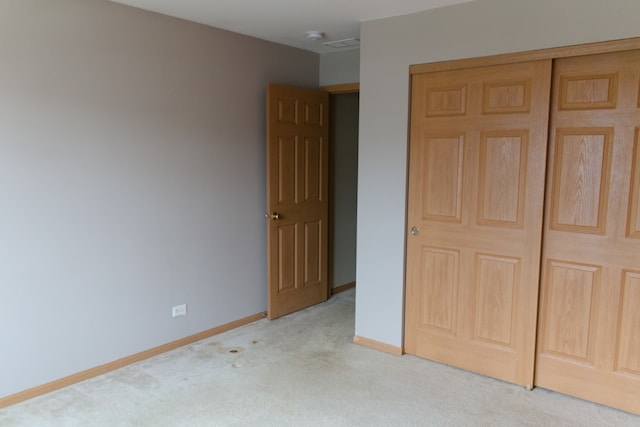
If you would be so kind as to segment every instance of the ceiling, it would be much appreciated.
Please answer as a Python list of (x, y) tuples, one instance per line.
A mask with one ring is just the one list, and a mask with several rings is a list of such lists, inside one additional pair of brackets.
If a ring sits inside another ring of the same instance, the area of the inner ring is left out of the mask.
[[(123, 4), (176, 17), (291, 46), (319, 53), (336, 52), (336, 48), (323, 45), (323, 43), (346, 39), (359, 38), (361, 22), (377, 19), (403, 15), (465, 2), (473, 0), (324, 0), (320, 1), (298, 0), (110, 0)], [(305, 32), (314, 30), (324, 33), (324, 37), (317, 41), (308, 40)]]

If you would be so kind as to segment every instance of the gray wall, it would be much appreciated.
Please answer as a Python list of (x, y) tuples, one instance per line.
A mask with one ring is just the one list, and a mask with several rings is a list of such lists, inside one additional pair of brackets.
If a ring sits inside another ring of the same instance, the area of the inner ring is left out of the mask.
[(352, 50), (338, 51), (330, 53), (325, 53), (320, 55), (320, 86), (334, 85), (341, 84), (356, 83), (360, 81), (360, 49), (350, 49)]
[(332, 279), (332, 286), (336, 287), (354, 282), (356, 278), (357, 183), (359, 95), (355, 93), (331, 95), (331, 133), (330, 137), (331, 151), (331, 224), (332, 232), (331, 239), (332, 257), (331, 261)]
[(361, 90), (358, 195), (357, 270), (356, 335), (401, 347), (403, 334), (404, 259), (409, 87), (409, 65), (415, 64), (528, 50), (640, 36), (640, 28), (637, 19), (640, 14), (640, 2), (636, 0), (479, 0), (470, 3), (394, 18), (365, 22), (361, 28)]
[[(310, 53), (100, 0), (3, 0), (0, 4), (0, 342), (0, 397), (266, 310), (265, 200), (264, 95), (267, 81), (316, 88), (319, 80), (319, 56)], [(171, 319), (171, 306), (187, 302), (189, 316)]]

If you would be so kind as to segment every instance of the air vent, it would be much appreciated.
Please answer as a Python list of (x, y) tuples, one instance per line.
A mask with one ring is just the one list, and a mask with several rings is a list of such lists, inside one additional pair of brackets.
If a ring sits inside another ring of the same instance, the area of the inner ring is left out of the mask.
[(340, 49), (359, 46), (361, 41), (357, 38), (348, 38), (346, 39), (345, 39), (323, 43), (323, 45), (338, 49)]

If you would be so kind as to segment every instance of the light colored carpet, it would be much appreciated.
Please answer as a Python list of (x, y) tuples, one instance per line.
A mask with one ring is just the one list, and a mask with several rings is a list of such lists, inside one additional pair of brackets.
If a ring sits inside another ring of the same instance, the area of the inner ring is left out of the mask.
[(86, 427), (97, 426), (494, 426), (640, 426), (640, 417), (542, 389), (526, 390), (520, 387), (407, 355), (399, 357), (352, 344), (354, 319), (354, 290), (335, 295), (329, 302), (271, 322), (263, 320), (32, 400), (0, 410), (0, 426)]

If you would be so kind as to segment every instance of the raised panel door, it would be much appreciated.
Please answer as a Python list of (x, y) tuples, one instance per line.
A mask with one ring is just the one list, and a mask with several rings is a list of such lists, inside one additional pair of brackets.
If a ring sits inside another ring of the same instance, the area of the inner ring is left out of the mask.
[(533, 383), (538, 286), (551, 69), (551, 61), (534, 62), (413, 75), (412, 87), (406, 293), (405, 350), (409, 353), (530, 387)]
[(267, 213), (268, 317), (272, 319), (326, 300), (328, 296), (327, 270), (328, 240), (328, 94), (324, 92), (278, 85), (269, 85), (267, 92)]
[(640, 50), (619, 53), (559, 59), (554, 64), (546, 217), (544, 232), (539, 331), (535, 384), (544, 387), (640, 414), (640, 255), (640, 242), (638, 230), (639, 153), (638, 149)]

